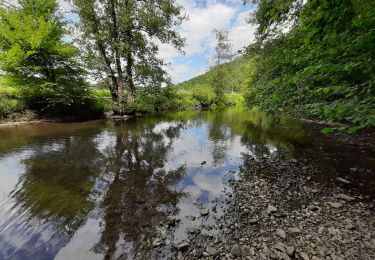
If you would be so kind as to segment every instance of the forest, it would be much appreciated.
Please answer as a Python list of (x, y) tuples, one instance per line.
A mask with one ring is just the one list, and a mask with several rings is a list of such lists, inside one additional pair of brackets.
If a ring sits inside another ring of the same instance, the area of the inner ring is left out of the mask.
[(256, 41), (238, 52), (234, 52), (227, 31), (219, 28), (215, 31), (217, 43), (210, 67), (206, 73), (182, 83), (173, 84), (165, 68), (166, 62), (158, 56), (159, 48), (158, 42), (170, 45), (180, 52), (184, 50), (185, 41), (176, 28), (188, 18), (177, 1), (119, 1), (111, 0), (98, 2), (90, 0), (70, 0), (73, 11), (79, 18), (79, 22), (73, 23), (65, 19), (57, 0), (28, 0), (2, 1), (0, 6), (0, 116), (2, 120), (15, 120), (26, 117), (73, 117), (81, 119), (96, 118), (106, 115), (143, 115), (155, 112), (233, 106), (248, 108), (256, 107), (270, 114), (287, 114), (294, 117), (340, 123), (340, 130), (352, 132), (375, 125), (375, 61), (375, 3), (370, 0), (343, 0), (337, 1), (315, 0), (301, 1), (297, 0), (277, 1), (256, 0), (242, 1), (244, 5), (256, 5), (256, 10), (248, 14), (248, 23), (257, 26)]

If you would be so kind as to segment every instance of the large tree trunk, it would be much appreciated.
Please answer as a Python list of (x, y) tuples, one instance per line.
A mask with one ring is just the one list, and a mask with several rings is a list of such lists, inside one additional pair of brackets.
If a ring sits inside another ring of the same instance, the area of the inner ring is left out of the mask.
[(115, 57), (115, 61), (118, 78), (117, 76), (117, 90), (119, 97), (119, 101), (121, 102), (122, 100), (123, 86), (123, 73), (121, 64), (120, 51), (118, 47), (119, 41), (119, 33), (117, 24), (117, 20), (116, 9), (117, 1), (115, 0), (111, 0), (111, 9), (112, 29), (112, 36), (115, 41), (115, 42), (113, 46)]
[(132, 55), (130, 51), (129, 52), (127, 55), (127, 63), (126, 70), (128, 93), (128, 103), (130, 103), (134, 102), (135, 96), (135, 86), (134, 84), (132, 70), (133, 72), (133, 65), (134, 63)]
[(111, 62), (107, 55), (105, 45), (102, 40), (100, 35), (99, 28), (99, 23), (98, 19), (96, 15), (93, 0), (90, 4), (90, 12), (92, 25), (92, 29), (96, 38), (95, 40), (99, 51), (101, 55), (105, 62), (107, 75), (110, 80), (110, 84), (109, 88), (113, 102), (118, 103), (121, 99), (122, 80), (119, 80), (111, 66)]

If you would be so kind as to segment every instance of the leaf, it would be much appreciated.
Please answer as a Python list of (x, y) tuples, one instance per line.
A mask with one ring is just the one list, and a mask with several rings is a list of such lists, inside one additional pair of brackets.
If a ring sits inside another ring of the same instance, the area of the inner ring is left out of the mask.
[(329, 134), (333, 132), (333, 129), (331, 128), (324, 128), (320, 131), (324, 134)]

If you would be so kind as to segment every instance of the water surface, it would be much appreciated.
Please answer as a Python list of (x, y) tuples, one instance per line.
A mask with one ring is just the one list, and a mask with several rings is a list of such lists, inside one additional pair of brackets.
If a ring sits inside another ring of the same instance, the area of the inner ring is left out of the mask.
[[(223, 111), (189, 112), (171, 113), (122, 121), (103, 120), (80, 123), (45, 123), (0, 129), (0, 259), (130, 259), (167, 258), (170, 251), (154, 248), (155, 238), (161, 238), (167, 246), (174, 240), (184, 240), (187, 236), (187, 230), (203, 221), (209, 224), (226, 209), (221, 206), (208, 216), (201, 216), (202, 208), (212, 209), (213, 202), (224, 200), (229, 192), (228, 180), (239, 177), (238, 172), (245, 158), (251, 157), (255, 159), (285, 152), (296, 158), (308, 157), (325, 170), (322, 176), (322, 183), (348, 173), (352, 167), (367, 168), (369, 173), (374, 165), (374, 158), (367, 154), (354, 154), (338, 155), (334, 145), (329, 143), (323, 136), (314, 134), (304, 127), (297, 121), (287, 118), (270, 118), (257, 111), (243, 111), (234, 109)], [(357, 183), (362, 190), (372, 192), (373, 182), (372, 176), (369, 180)], [(179, 223), (171, 224), (172, 216), (176, 217)], [(202, 230), (214, 235), (216, 230)]]

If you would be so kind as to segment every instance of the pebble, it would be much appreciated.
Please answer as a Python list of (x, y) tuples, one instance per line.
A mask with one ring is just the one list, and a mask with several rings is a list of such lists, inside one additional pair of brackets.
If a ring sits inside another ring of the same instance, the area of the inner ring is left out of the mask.
[(348, 201), (353, 201), (354, 199), (354, 198), (345, 194), (340, 194), (339, 193), (338, 198)]
[(297, 227), (291, 227), (289, 228), (288, 229), (288, 233), (296, 234), (301, 232), (301, 230)]
[(209, 214), (209, 210), (206, 208), (202, 208), (200, 212), (200, 215), (203, 216), (207, 216)]
[(154, 247), (158, 247), (163, 244), (163, 243), (160, 238), (155, 238), (154, 240), (153, 238), (152, 245)]
[(342, 207), (342, 204), (337, 202), (329, 202), (327, 203), (330, 207), (335, 208), (337, 208), (335, 209)]
[(247, 245), (243, 245), (241, 249), (241, 256), (243, 257), (250, 256), (251, 254), (251, 247)]
[(267, 208), (267, 212), (268, 214), (273, 213), (277, 211), (277, 208), (269, 204)]
[(278, 235), (280, 237), (284, 239), (286, 238), (286, 234), (284, 230), (280, 229), (277, 229), (276, 231), (276, 235)]
[(189, 247), (191, 245), (188, 242), (184, 241), (173, 241), (172, 243), (175, 248), (179, 250), (183, 250)]
[(303, 260), (310, 260), (309, 256), (305, 253), (304, 252), (300, 252), (299, 255)]
[(295, 252), (295, 248), (292, 246), (288, 246), (286, 249), (286, 253), (289, 254), (287, 255), (291, 257), (294, 256)]
[(350, 184), (351, 182), (343, 178), (339, 177), (340, 178), (336, 178), (336, 180), (342, 183), (346, 184)]
[(212, 256), (216, 256), (218, 254), (218, 250), (216, 248), (209, 246), (207, 246), (205, 252), (206, 252), (210, 255)]
[(237, 244), (233, 246), (231, 250), (231, 254), (234, 256), (239, 257), (241, 257), (241, 249), (240, 245)]

